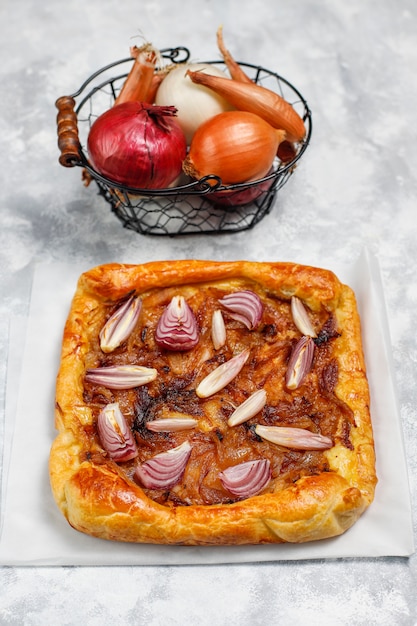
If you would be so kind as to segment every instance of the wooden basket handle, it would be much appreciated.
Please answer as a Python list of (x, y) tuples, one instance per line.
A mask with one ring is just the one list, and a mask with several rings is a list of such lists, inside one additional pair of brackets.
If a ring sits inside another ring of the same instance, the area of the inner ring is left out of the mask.
[(66, 167), (74, 167), (81, 159), (80, 153), (81, 149), (78, 132), (77, 117), (74, 109), (76, 102), (71, 96), (63, 96), (58, 99), (55, 104), (58, 110), (57, 119), (58, 146), (61, 153), (59, 159), (60, 164)]

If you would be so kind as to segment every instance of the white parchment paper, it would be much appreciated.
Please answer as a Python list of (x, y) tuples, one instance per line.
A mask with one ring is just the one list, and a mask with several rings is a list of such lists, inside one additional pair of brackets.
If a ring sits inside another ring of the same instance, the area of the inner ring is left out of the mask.
[(40, 265), (35, 268), (29, 318), (26, 324), (19, 320), (12, 324), (10, 335), (10, 360), (8, 372), (2, 501), (1, 508), (0, 565), (163, 565), (208, 564), (354, 557), (409, 556), (414, 550), (408, 476), (399, 415), (396, 399), (389, 335), (384, 299), (377, 260), (365, 251), (351, 268), (328, 267), (355, 290), (362, 324), (362, 333), (371, 393), (371, 407), (377, 459), (378, 482), (375, 499), (371, 506), (353, 527), (341, 537), (312, 543), (254, 546), (190, 547), (125, 544), (96, 539), (78, 532), (71, 528), (55, 505), (49, 486), (48, 465), (49, 450), (56, 433), (53, 426), (55, 379), (58, 369), (63, 328), (79, 274), (90, 268), (68, 265)]

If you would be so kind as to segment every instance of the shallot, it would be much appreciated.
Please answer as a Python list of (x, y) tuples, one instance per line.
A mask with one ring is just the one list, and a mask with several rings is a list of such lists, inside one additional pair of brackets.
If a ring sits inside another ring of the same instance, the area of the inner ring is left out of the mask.
[(262, 319), (263, 309), (263, 305), (261, 300), (257, 294), (250, 290), (243, 290), (228, 294), (218, 301), (225, 308), (229, 316), (236, 320), (241, 322), (250, 330), (256, 329)]
[(229, 467), (219, 474), (220, 481), (225, 489), (239, 498), (248, 498), (257, 494), (269, 483), (271, 476), (270, 461), (267, 459), (261, 459), (257, 460), (247, 461), (237, 465)]
[(136, 457), (138, 453), (133, 435), (124, 416), (121, 411), (118, 403), (110, 403), (103, 408), (98, 417), (97, 428), (101, 444), (108, 453), (111, 459), (117, 462), (121, 462), (130, 460)]
[(136, 324), (140, 314), (142, 306), (142, 300), (138, 297), (132, 296), (115, 311), (107, 321), (99, 333), (100, 345), (101, 350), (106, 353), (111, 352), (120, 346), (130, 335)]
[(199, 340), (199, 331), (196, 319), (192, 310), (183, 296), (174, 296), (160, 317), (155, 333), (155, 341), (162, 347), (169, 350), (178, 351), (186, 351), (191, 349), (196, 346)]
[(287, 389), (296, 390), (302, 383), (305, 377), (309, 372), (313, 362), (315, 346), (313, 339), (308, 336), (302, 336), (293, 349), (288, 363), (285, 380)]
[(149, 489), (169, 489), (176, 485), (181, 479), (186, 467), (192, 448), (191, 444), (185, 440), (182, 444), (165, 452), (160, 453), (142, 464), (137, 466), (134, 476), (143, 486)]
[(207, 86), (223, 97), (238, 110), (251, 112), (257, 114), (274, 127), (286, 131), (288, 140), (298, 142), (304, 138), (306, 131), (303, 120), (289, 102), (273, 91), (258, 84), (209, 75), (189, 70), (188, 74), (193, 82), (197, 84)]

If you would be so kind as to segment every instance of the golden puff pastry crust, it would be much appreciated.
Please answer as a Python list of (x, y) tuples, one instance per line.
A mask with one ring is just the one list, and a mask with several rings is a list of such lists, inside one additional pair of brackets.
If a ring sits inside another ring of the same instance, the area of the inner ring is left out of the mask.
[[(111, 264), (98, 266), (80, 276), (65, 326), (56, 389), (55, 425), (58, 433), (50, 451), (50, 482), (57, 505), (72, 527), (93, 536), (123, 542), (189, 545), (251, 544), (313, 541), (340, 535), (354, 524), (373, 499), (376, 482), (374, 446), (370, 412), (370, 399), (361, 340), (360, 324), (354, 293), (329, 270), (295, 264), (239, 261), (231, 262), (180, 260), (131, 265)], [(199, 332), (199, 345), (185, 352), (169, 351), (155, 343), (155, 328), (163, 311), (175, 294), (183, 296), (196, 316)], [(211, 333), (211, 315), (226, 294), (244, 289), (256, 293), (264, 305), (261, 324), (252, 331), (224, 311), (227, 339), (224, 346), (214, 350)], [(317, 332), (313, 365), (298, 388), (289, 391), (284, 381), (291, 349), (302, 335), (291, 316), (291, 296), (301, 299)], [(191, 444), (191, 455), (181, 482), (168, 489), (147, 489), (135, 475), (135, 468), (159, 453), (179, 445), (186, 440)], [(97, 418), (104, 405), (117, 402), (134, 435), (139, 456), (126, 462), (114, 462), (105, 450), (97, 429)], [(219, 473), (229, 466), (263, 457), (270, 461), (271, 481), (256, 495), (240, 498), (228, 492), (219, 479)], [(87, 368), (136, 363), (158, 370), (154, 381), (132, 390), (111, 390), (84, 380)], [(102, 327), (118, 306), (134, 293), (142, 299), (142, 310), (132, 334), (112, 353), (103, 354), (98, 339)], [(303, 428), (331, 438), (332, 445), (324, 450), (296, 450), (263, 440), (254, 433), (254, 424)], [(195, 390), (203, 377), (242, 349), (249, 349), (250, 357), (232, 383), (209, 398), (199, 398)], [(246, 422), (230, 428), (226, 422), (235, 406), (259, 388), (266, 389), (266, 406)], [(192, 430), (157, 434), (146, 429), (147, 419), (161, 419), (173, 413), (191, 415), (199, 422)]]

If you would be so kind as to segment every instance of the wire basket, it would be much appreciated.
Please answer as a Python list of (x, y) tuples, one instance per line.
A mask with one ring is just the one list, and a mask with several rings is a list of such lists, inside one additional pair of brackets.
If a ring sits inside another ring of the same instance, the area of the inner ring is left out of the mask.
[[(57, 120), (58, 144), (60, 151), (59, 163), (66, 167), (82, 167), (85, 184), (94, 181), (98, 188), (98, 192), (110, 205), (113, 212), (125, 227), (141, 234), (170, 236), (203, 233), (212, 234), (247, 230), (255, 226), (270, 212), (278, 191), (294, 172), (297, 163), (308, 147), (312, 130), (311, 112), (305, 100), (298, 90), (281, 76), (262, 67), (247, 63), (238, 62), (252, 80), (278, 93), (291, 104), (303, 119), (306, 127), (306, 135), (289, 159), (277, 156), (270, 172), (264, 179), (250, 183), (224, 186), (217, 176), (206, 176), (199, 180), (186, 181), (178, 186), (162, 189), (132, 189), (118, 184), (99, 174), (89, 163), (86, 148), (89, 131), (96, 118), (112, 106), (129, 72), (133, 59), (129, 57), (112, 63), (102, 68), (89, 77), (73, 95), (60, 97), (56, 103), (58, 110)], [(164, 49), (160, 51), (161, 58), (176, 64), (187, 62), (190, 58), (189, 49), (182, 47)], [(204, 61), (223, 69), (226, 65), (221, 61)], [(219, 196), (225, 196), (225, 200), (218, 201)], [(240, 204), (243, 195), (246, 203)], [(256, 197), (248, 202), (250, 196)]]

